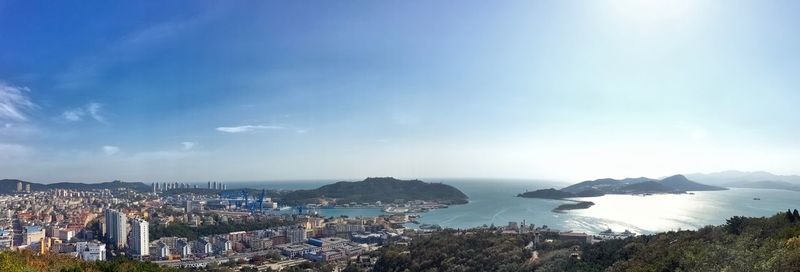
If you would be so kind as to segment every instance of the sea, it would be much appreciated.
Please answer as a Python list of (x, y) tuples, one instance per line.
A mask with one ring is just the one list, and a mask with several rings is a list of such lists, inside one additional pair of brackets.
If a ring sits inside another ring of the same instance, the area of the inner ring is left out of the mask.
[[(423, 213), (418, 221), (422, 224), (435, 224), (442, 227), (460, 229), (493, 225), (502, 226), (512, 222), (547, 226), (556, 230), (596, 233), (609, 229), (620, 232), (626, 230), (641, 234), (684, 229), (695, 229), (708, 225), (724, 224), (727, 219), (734, 216), (746, 216), (753, 217), (770, 216), (788, 209), (800, 209), (800, 192), (781, 190), (733, 188), (723, 191), (700, 191), (690, 194), (616, 195), (575, 199), (595, 202), (594, 206), (587, 209), (567, 211), (563, 213), (554, 213), (552, 209), (567, 202), (560, 200), (553, 200), (515, 197), (520, 193), (530, 190), (565, 187), (569, 183), (531, 180), (480, 179), (423, 179), (429, 182), (441, 182), (458, 188), (469, 197), (469, 203)], [(228, 188), (242, 187), (275, 189), (308, 189), (331, 183), (331, 181), (288, 181), (280, 182), (236, 183)], [(319, 213), (324, 216), (376, 216), (384, 213), (379, 209), (319, 209)]]

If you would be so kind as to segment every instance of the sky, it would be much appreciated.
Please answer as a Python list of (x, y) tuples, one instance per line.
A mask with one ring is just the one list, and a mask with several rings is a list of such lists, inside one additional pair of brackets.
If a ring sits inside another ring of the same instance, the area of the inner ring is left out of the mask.
[(393, 176), (403, 178), (460, 177), (542, 179), (573, 181), (607, 177), (659, 177), (680, 173), (765, 170), (778, 174), (800, 174), (800, 16), (800, 2), (792, 1), (361, 1), (0, 1), (0, 177), (44, 182), (67, 181), (247, 181), (301, 179), (358, 179), (371, 176)]

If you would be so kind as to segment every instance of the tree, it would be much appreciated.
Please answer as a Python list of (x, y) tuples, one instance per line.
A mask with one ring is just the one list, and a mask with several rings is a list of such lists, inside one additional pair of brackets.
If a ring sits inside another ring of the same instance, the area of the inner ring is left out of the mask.
[(794, 209), (793, 216), (797, 222), (797, 220), (800, 220), (800, 214), (797, 209)]
[(794, 223), (797, 219), (792, 213), (791, 209), (788, 209), (785, 216), (786, 217), (788, 221)]
[(735, 216), (731, 218), (726, 220), (726, 223), (725, 228), (729, 233), (737, 235), (741, 234), (743, 232), (745, 225), (746, 218), (744, 217), (739, 216)]

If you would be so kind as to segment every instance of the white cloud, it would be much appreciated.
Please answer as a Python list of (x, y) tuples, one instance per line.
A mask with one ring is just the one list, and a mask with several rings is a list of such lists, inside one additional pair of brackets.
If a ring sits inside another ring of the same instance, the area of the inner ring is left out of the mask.
[(105, 122), (105, 118), (101, 115), (101, 110), (103, 106), (102, 104), (96, 103), (93, 102), (86, 105), (86, 108), (90, 116), (94, 119), (100, 122)]
[(82, 110), (66, 110), (62, 115), (62, 117), (68, 121), (78, 121), (82, 120), (82, 115), (83, 117), (84, 113)]
[(280, 130), (286, 128), (281, 126), (267, 125), (242, 125), (244, 126), (226, 127), (217, 127), (216, 130), (219, 131), (229, 133), (241, 133), (250, 132), (258, 130)]
[(15, 121), (26, 121), (27, 117), (25, 111), (35, 108), (36, 106), (27, 95), (30, 90), (26, 87), (22, 87), (9, 85), (3, 82), (0, 82), (0, 119)]
[(105, 122), (106, 120), (102, 113), (102, 109), (104, 105), (99, 103), (91, 102), (81, 107), (68, 110), (63, 112), (62, 116), (65, 120), (74, 122), (75, 121), (81, 121), (86, 116), (87, 116), (99, 122)]
[(119, 148), (120, 147), (107, 145), (102, 147), (103, 151), (106, 155), (111, 156), (116, 154), (119, 152)]
[(186, 141), (181, 143), (183, 147), (184, 150), (189, 150), (193, 149), (196, 145), (196, 144), (197, 143), (193, 142)]

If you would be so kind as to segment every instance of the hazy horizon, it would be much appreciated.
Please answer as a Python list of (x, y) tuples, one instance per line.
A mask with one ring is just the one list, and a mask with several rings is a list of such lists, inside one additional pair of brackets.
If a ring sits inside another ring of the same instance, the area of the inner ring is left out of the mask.
[(335, 180), (382, 176), (405, 178), (444, 177), (551, 180), (569, 182), (601, 178), (652, 177), (731, 170), (764, 171), (782, 175), (800, 175), (799, 110), (800, 35), (799, 2), (779, 1), (769, 5), (748, 1), (621, 1), (577, 2), (551, 1), (511, 1), (488, 4), (478, 1), (320, 2), (256, 2), (251, 5), (223, 2), (120, 3), (99, 1), (87, 3), (48, 2), (45, 9), (36, 1), (0, 2), (0, 73), (0, 177), (44, 182), (67, 181), (312, 180), (320, 177)]

